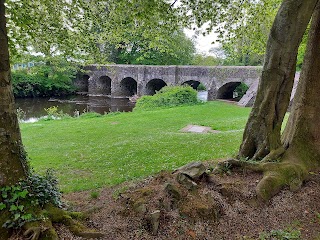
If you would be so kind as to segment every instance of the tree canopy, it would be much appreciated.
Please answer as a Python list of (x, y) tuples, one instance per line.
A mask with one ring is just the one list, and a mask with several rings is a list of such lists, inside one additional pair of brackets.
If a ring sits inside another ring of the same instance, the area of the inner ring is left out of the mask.
[[(8, 31), (11, 52), (13, 56), (23, 51), (33, 51), (42, 53), (46, 55), (62, 54), (69, 57), (93, 63), (105, 63), (113, 59), (111, 54), (114, 49), (127, 53), (139, 54), (137, 62), (142, 58), (153, 58), (150, 56), (144, 56), (156, 51), (161, 54), (177, 57), (176, 54), (187, 50), (192, 53), (192, 44), (186, 40), (181, 31), (178, 23), (176, 11), (165, 1), (136, 0), (132, 1), (90, 1), (80, 0), (68, 1), (64, 0), (54, 1), (34, 1), (20, 0), (18, 1), (7, 1)], [(174, 43), (179, 40), (183, 42), (181, 50)]]
[[(32, 1), (22, 0), (14, 1), (7, 1), (10, 48), (13, 57), (24, 50), (40, 52), (46, 55), (59, 54), (93, 63), (120, 62), (145, 63), (152, 62), (156, 55), (160, 59), (169, 58), (169, 62), (176, 63), (174, 59), (179, 59), (188, 50), (188, 56), (194, 51), (190, 41), (185, 38), (180, 30), (184, 27), (192, 27), (207, 25), (206, 32), (214, 30), (220, 35), (218, 39), (222, 44), (230, 63), (243, 65), (262, 64), (264, 51), (269, 30), (273, 19), (280, 4), (280, 0), (264, 1), (241, 0), (223, 1), (180, 1), (180, 5), (175, 1), (149, 1), (143, 0), (121, 1), (88, 1), (80, 0), (68, 1), (64, 0), (54, 1)], [(177, 40), (184, 44), (176, 44)], [(183, 65), (189, 61), (182, 61)]]

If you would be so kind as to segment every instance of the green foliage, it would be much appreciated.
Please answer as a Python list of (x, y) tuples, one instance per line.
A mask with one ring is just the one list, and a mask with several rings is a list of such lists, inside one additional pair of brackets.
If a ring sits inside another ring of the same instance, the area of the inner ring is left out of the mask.
[(140, 51), (147, 54), (141, 54), (146, 59), (150, 59), (146, 56), (156, 53), (167, 53), (172, 56), (176, 53), (171, 49), (174, 41), (171, 39), (174, 32), (179, 30), (181, 26), (177, 20), (177, 11), (171, 7), (167, 1), (133, 0), (134, 1), (116, 0), (107, 1), (91, 0), (92, 1), (80, 0), (71, 2), (66, 0), (57, 1), (41, 0), (33, 1), (7, 1), (8, 18), (11, 52), (15, 55), (22, 50), (28, 50), (27, 47), (31, 47), (33, 51), (42, 53), (47, 56), (50, 56), (59, 54), (91, 63), (105, 63), (113, 61), (112, 56), (114, 52), (120, 49), (124, 49), (128, 50), (132, 47), (139, 46)]
[(97, 199), (99, 196), (100, 195), (99, 192), (95, 191), (93, 191), (90, 193), (90, 197), (93, 199)]
[(206, 91), (206, 88), (204, 84), (200, 83), (197, 88), (198, 91)]
[(305, 54), (307, 43), (309, 33), (310, 25), (309, 25), (305, 33), (304, 34), (303, 38), (298, 50), (297, 61), (297, 70), (301, 70), (301, 69), (303, 62)]
[(226, 162), (225, 164), (224, 162), (222, 166), (221, 164), (219, 171), (220, 169), (221, 173), (224, 173), (229, 175), (230, 173), (231, 175), (231, 171), (232, 165), (230, 163)]
[(43, 63), (38, 65), (27, 70), (17, 70), (12, 72), (12, 76), (13, 92), (16, 97), (36, 97), (59, 96), (66, 95), (74, 93), (76, 89), (73, 85), (73, 80), (79, 68), (67, 61), (58, 56), (49, 58), (25, 56), (15, 61), (26, 61), (35, 60)]
[(245, 94), (249, 88), (245, 83), (240, 83), (240, 85), (239, 85), (235, 88), (234, 92), (239, 100), (240, 99), (245, 95)]
[(63, 118), (70, 117), (69, 115), (65, 113), (61, 110), (59, 112), (58, 106), (52, 106), (48, 108), (46, 108), (44, 109), (47, 114), (47, 118), (44, 119), (46, 120), (50, 120), (59, 119)]
[(283, 230), (273, 230), (269, 233), (264, 233), (260, 234), (259, 239), (262, 240), (271, 240), (275, 239), (280, 240), (300, 240), (301, 238), (301, 233), (299, 230), (295, 230), (290, 228), (289, 229)]
[(200, 54), (195, 54), (192, 63), (192, 65), (205, 66), (214, 66), (222, 64), (222, 60), (217, 58), (213, 56), (207, 56)]
[(199, 101), (197, 98), (197, 91), (192, 88), (193, 87), (187, 86), (165, 86), (153, 96), (144, 96), (139, 99), (138, 100), (134, 109), (137, 110), (149, 110), (153, 109), (157, 107), (171, 107), (183, 105), (191, 105), (199, 103)]
[(36, 175), (36, 174), (28, 176), (27, 180), (21, 181), (17, 184), (13, 186), (6, 186), (0, 189), (1, 196), (0, 197), (1, 200), (0, 205), (0, 213), (4, 211), (10, 212), (9, 219), (6, 220), (2, 227), (9, 228), (20, 228), (27, 222), (32, 221), (36, 219), (33, 209), (33, 207), (38, 206), (42, 207), (46, 204), (50, 203), (58, 207), (62, 207), (61, 195), (58, 189), (57, 184), (57, 179), (53, 175), (52, 169), (47, 171), (45, 176)]
[(227, 57), (227, 61), (223, 63), (226, 65), (259, 65), (263, 62), (263, 58), (270, 29), (277, 11), (282, 0), (263, 0), (259, 1), (245, 0), (236, 0), (226, 1), (222, 0), (213, 2), (209, 0), (200, 0), (192, 1), (182, 0), (182, 11), (189, 16), (188, 21), (199, 27), (206, 23), (205, 34), (213, 30), (215, 30), (218, 34), (218, 42), (221, 43)]
[(22, 108), (17, 108), (16, 110), (18, 121), (19, 119), (19, 122), (23, 120), (26, 116), (26, 112), (21, 109)]
[(43, 176), (37, 174), (33, 174), (29, 176), (28, 177), (25, 181), (21, 182), (21, 184), (22, 188), (27, 190), (29, 194), (27, 195), (31, 198), (35, 199), (37, 205), (39, 205), (42, 207), (46, 204), (50, 203), (58, 207), (62, 207), (61, 194), (58, 187), (58, 181), (56, 177), (54, 176), (54, 172), (52, 169), (48, 169), (45, 173), (45, 175)]
[[(263, 0), (259, 1), (245, 0), (220, 1), (202, 0), (189, 1), (185, 0), (171, 2), (163, 0), (135, 0), (131, 1), (119, 0), (102, 1), (94, 0), (89, 1), (81, 0), (71, 2), (64, 0), (59, 1), (38, 0), (34, 1), (7, 1), (9, 37), (12, 55), (17, 56), (17, 53), (31, 48), (34, 52), (40, 52), (47, 56), (51, 56), (59, 54), (90, 63), (105, 63), (109, 62), (139, 64), (190, 64), (190, 53), (195, 50), (192, 42), (186, 38), (181, 30), (186, 26), (192, 27), (206, 25), (205, 34), (216, 28), (221, 42), (228, 58), (227, 64), (248, 65), (262, 64), (266, 42), (273, 19), (281, 1), (277, 0)], [(205, 59), (196, 59), (194, 64), (207, 65), (216, 65), (215, 59), (209, 57)]]
[(33, 215), (28, 212), (27, 212), (24, 204), (25, 200), (28, 196), (29, 192), (25, 189), (18, 185), (15, 186), (7, 186), (0, 189), (2, 202), (1, 200), (0, 205), (0, 212), (3, 211), (8, 211), (10, 212), (10, 216), (3, 225), (2, 227), (9, 228), (19, 228), (25, 224), (23, 223), (25, 223), (33, 219)]
[(170, 40), (167, 47), (170, 48), (170, 51), (160, 51), (157, 47), (153, 48), (146, 48), (146, 39), (144, 39), (143, 35), (137, 36), (131, 41), (127, 44), (123, 44), (117, 51), (117, 56), (114, 56), (113, 61), (118, 64), (127, 64), (160, 65), (187, 65), (191, 64), (194, 56), (195, 50), (194, 43), (190, 39), (189, 40), (181, 29), (177, 31), (173, 31), (167, 36), (161, 36), (165, 38), (170, 38)]

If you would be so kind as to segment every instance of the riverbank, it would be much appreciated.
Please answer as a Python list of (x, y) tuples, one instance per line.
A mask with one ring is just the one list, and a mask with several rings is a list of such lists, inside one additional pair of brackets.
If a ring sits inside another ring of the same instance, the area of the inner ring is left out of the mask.
[[(113, 186), (125, 181), (144, 178), (163, 170), (171, 170), (192, 161), (223, 158), (235, 154), (238, 149), (243, 131), (250, 109), (220, 102), (209, 102), (200, 105), (171, 108), (144, 112), (114, 113), (98, 117), (86, 118), (76, 118), (21, 124), (23, 141), (30, 158), (31, 166), (38, 172), (43, 172), (48, 168), (54, 169), (60, 182), (61, 189), (65, 192), (70, 192), (94, 189), (106, 186)], [(221, 132), (201, 134), (179, 132), (189, 124), (206, 126)]]

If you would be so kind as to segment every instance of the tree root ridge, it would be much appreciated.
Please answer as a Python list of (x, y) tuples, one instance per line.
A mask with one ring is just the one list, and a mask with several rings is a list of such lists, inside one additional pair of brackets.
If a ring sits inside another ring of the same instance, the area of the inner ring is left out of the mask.
[(41, 232), (41, 227), (31, 227), (29, 228), (25, 231), (23, 235), (28, 238), (25, 239), (30, 240), (35, 240), (39, 239)]
[(50, 205), (47, 205), (40, 215), (45, 216), (41, 220), (25, 224), (24, 229), (25, 229), (24, 236), (29, 240), (38, 240), (43, 239), (58, 240), (59, 238), (52, 224), (53, 223), (61, 223), (68, 227), (68, 228), (74, 235), (79, 236), (85, 238), (99, 238), (104, 236), (104, 234), (93, 230), (89, 229), (82, 224), (78, 219), (82, 217), (83, 215), (79, 213), (72, 213)]
[(267, 155), (260, 161), (263, 162), (270, 162), (280, 159), (281, 156), (285, 153), (286, 149), (282, 146), (274, 150), (271, 150), (268, 155)]
[[(260, 181), (256, 187), (256, 192), (258, 200), (262, 202), (266, 202), (279, 192), (285, 187), (289, 187), (290, 191), (296, 191), (300, 189), (304, 180), (306, 180), (308, 176), (308, 171), (303, 164), (287, 162), (270, 162), (266, 161), (260, 162), (248, 161), (244, 161), (236, 159), (228, 159), (224, 161), (219, 163), (213, 171), (214, 174), (225, 172), (226, 166), (230, 169), (237, 169), (237, 168), (250, 170), (255, 172), (259, 172), (263, 173), (263, 177)], [(283, 154), (281, 150), (272, 154), (276, 155)]]

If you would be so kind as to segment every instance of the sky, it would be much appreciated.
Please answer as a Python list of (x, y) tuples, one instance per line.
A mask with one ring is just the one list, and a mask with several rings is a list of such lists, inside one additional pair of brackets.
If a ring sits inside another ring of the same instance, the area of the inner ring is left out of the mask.
[[(208, 35), (204, 36), (201, 34), (197, 36), (195, 44), (198, 53), (199, 53), (207, 55), (214, 55), (214, 54), (209, 52), (210, 49), (214, 47), (218, 47), (220, 45), (217, 43), (212, 44), (212, 42), (216, 40), (216, 38), (217, 34), (213, 32)], [(195, 32), (195, 31), (188, 29), (184, 29), (185, 32), (188, 37), (191, 38), (194, 36)]]

